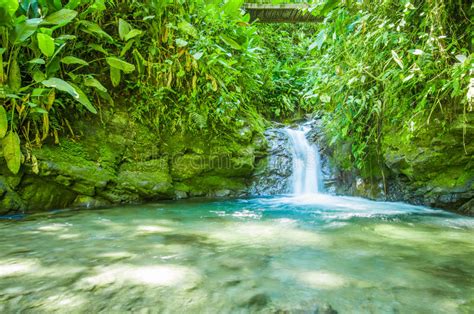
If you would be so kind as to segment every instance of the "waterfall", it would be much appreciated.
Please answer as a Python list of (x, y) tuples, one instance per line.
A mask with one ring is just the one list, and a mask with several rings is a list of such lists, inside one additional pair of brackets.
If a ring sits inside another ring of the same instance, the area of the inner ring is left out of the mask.
[(293, 195), (317, 194), (323, 191), (322, 177), (321, 172), (319, 151), (315, 145), (310, 144), (306, 137), (309, 127), (302, 126), (297, 129), (286, 128), (285, 130), (289, 137), (293, 156), (293, 172), (290, 185)]

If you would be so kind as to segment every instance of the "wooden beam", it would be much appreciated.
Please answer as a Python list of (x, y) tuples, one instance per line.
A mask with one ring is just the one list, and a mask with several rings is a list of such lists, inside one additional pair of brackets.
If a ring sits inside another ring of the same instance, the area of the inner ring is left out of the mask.
[(280, 4), (278, 5), (264, 4), (244, 3), (243, 8), (249, 15), (250, 13), (251, 21), (256, 21), (262, 23), (309, 23), (322, 22), (321, 18), (313, 16), (308, 10), (311, 7), (307, 4)]

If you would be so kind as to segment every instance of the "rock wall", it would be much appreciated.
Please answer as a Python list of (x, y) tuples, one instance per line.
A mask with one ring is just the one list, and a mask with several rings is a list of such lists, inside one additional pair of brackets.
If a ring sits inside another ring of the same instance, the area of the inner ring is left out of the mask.
[(223, 136), (217, 137), (182, 134), (159, 136), (156, 131), (142, 124), (133, 121), (125, 111), (105, 112), (100, 117), (93, 117), (88, 120), (79, 120), (72, 126), (76, 133), (74, 137), (60, 138), (60, 144), (49, 143), (28, 152), (23, 149), (24, 156), (30, 154), (36, 157), (38, 163), (26, 162), (18, 175), (12, 175), (0, 157), (0, 214), (29, 210), (39, 210), (70, 207), (98, 207), (116, 204), (146, 202), (164, 199), (172, 199), (203, 196), (221, 197), (228, 196), (239, 196), (247, 193), (250, 177), (254, 170), (257, 156), (265, 144), (265, 140), (249, 126), (243, 127), (241, 131), (231, 138)]
[(421, 128), (415, 132), (410, 132), (390, 126), (385, 129), (382, 144), (383, 155), (376, 161), (372, 158), (368, 158), (365, 167), (371, 171), (361, 171), (346, 165), (342, 165), (339, 156), (350, 156), (351, 143), (335, 146), (329, 145), (329, 140), (325, 137), (324, 126), (321, 120), (316, 121), (310, 136), (321, 148), (323, 171), (325, 179), (326, 190), (338, 194), (360, 196), (380, 200), (401, 201), (449, 210), (468, 215), (474, 215), (474, 114), (467, 114), (467, 124), (462, 124), (462, 115), (448, 127), (444, 126), (435, 120), (427, 127)]
[(250, 194), (258, 196), (282, 194), (290, 193), (289, 180), (292, 174), (292, 165), (293, 159), (291, 151), (289, 147), (290, 143), (287, 134), (280, 128), (276, 127), (267, 130), (264, 135), (267, 143), (266, 150), (258, 157), (255, 171), (252, 177), (252, 184), (250, 188)]

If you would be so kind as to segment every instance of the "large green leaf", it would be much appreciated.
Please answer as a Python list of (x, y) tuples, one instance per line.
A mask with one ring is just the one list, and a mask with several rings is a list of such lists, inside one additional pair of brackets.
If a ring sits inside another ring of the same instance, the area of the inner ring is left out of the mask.
[(107, 57), (106, 60), (109, 65), (113, 68), (123, 71), (125, 73), (130, 73), (134, 71), (135, 70), (135, 66), (134, 65), (120, 59), (116, 57)]
[(36, 32), (37, 29), (39, 24), (44, 20), (40, 18), (32, 18), (34, 19), (29, 19), (23, 22), (16, 25), (15, 28), (13, 35), (16, 43), (20, 43), (23, 42)]
[(58, 78), (50, 78), (50, 79), (43, 81), (42, 80), (42, 84), (48, 87), (56, 88), (58, 90), (66, 92), (72, 96), (77, 101), (86, 107), (89, 111), (93, 113), (98, 113), (94, 107), (90, 102), (86, 94), (76, 85)]
[(3, 150), (3, 154), (9, 169), (13, 174), (17, 174), (19, 171), (21, 163), (21, 158), (20, 141), (19, 137), (17, 133), (12, 131), (2, 140)]
[(137, 29), (132, 29), (129, 33), (124, 36), (124, 40), (127, 41), (137, 36), (140, 36), (142, 33), (142, 31)]
[(98, 37), (103, 37), (107, 39), (108, 41), (112, 42), (114, 41), (112, 37), (109, 34), (102, 30), (102, 29), (98, 24), (88, 21), (83, 20), (79, 22), (85, 27), (81, 29), (90, 34), (95, 35), (93, 34), (100, 36)]
[(62, 9), (58, 11), (53, 13), (45, 18), (43, 23), (46, 24), (60, 25), (64, 25), (68, 23), (74, 19), (77, 15), (78, 14), (76, 11), (67, 9)]
[(86, 109), (95, 114), (97, 113), (97, 112), (96, 108), (92, 105), (87, 96), (78, 86), (72, 83), (69, 84), (75, 89), (79, 96), (76, 100), (83, 105)]
[(320, 31), (316, 37), (316, 40), (309, 46), (308, 50), (310, 51), (317, 47), (319, 51), (327, 38), (326, 32), (324, 29)]
[(186, 21), (181, 21), (178, 25), (178, 29), (191, 36), (195, 38), (199, 37), (198, 36), (198, 33), (196, 29), (193, 25)]
[(99, 81), (94, 78), (89, 76), (84, 79), (84, 84), (89, 87), (93, 87), (98, 90), (103, 92), (107, 92), (107, 90)]
[(47, 34), (41, 33), (37, 33), (37, 35), (38, 45), (42, 53), (48, 57), (51, 57), (54, 53), (55, 49), (54, 40), (52, 37)]
[(317, 15), (324, 16), (337, 7), (341, 1), (342, 0), (327, 0), (325, 4), (320, 9)]
[(118, 28), (119, 32), (119, 36), (121, 40), (124, 40), (125, 36), (129, 33), (132, 28), (130, 24), (124, 20), (120, 18), (119, 21)]
[(50, 87), (58, 89), (58, 90), (66, 92), (71, 95), (74, 99), (78, 100), (80, 96), (79, 95), (76, 91), (74, 87), (67, 82), (61, 79), (57, 78), (50, 78), (50, 79), (42, 81), (42, 84), (48, 87)]
[(17, 0), (0, 0), (0, 8), (4, 10), (10, 17), (13, 17), (19, 6), (19, 4)]
[(9, 26), (11, 25), (12, 17), (14, 17), (15, 13), (17, 10), (19, 6), (19, 4), (17, 0), (0, 0), (0, 26)]
[(93, 43), (91, 43), (87, 46), (90, 48), (94, 50), (102, 53), (106, 55), (110, 54), (101, 46), (101, 45)]
[(220, 37), (224, 43), (225, 43), (234, 49), (239, 50), (243, 49), (242, 48), (236, 41), (229, 37), (223, 34)]
[(8, 130), (8, 124), (7, 113), (5, 109), (1, 104), (0, 106), (0, 139), (4, 138)]
[(3, 53), (4, 53), (6, 49), (4, 48), (0, 48), (0, 85), (3, 85), (4, 81), (4, 76)]
[(110, 75), (111, 81), (113, 86), (116, 87), (120, 84), (121, 77), (121, 73), (119, 69), (112, 67), (110, 69)]
[(28, 63), (42, 65), (46, 63), (44, 59), (38, 58), (34, 58), (36, 59), (33, 59), (29, 61), (28, 62)]
[(61, 61), (62, 63), (67, 64), (76, 64), (85, 65), (87, 66), (88, 64), (89, 63), (84, 60), (73, 56), (67, 56), (61, 59)]
[(9, 70), (8, 83), (8, 84), (13, 91), (18, 91), (21, 87), (22, 84), (21, 77), (20, 69), (17, 61), (15, 57), (11, 62)]

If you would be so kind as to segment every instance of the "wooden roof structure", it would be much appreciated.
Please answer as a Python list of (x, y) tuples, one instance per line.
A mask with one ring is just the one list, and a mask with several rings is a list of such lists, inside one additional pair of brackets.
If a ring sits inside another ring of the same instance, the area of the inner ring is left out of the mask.
[(249, 13), (252, 21), (256, 21), (262, 23), (313, 23), (323, 21), (320, 17), (313, 16), (308, 10), (311, 7), (307, 4), (268, 4), (246, 3), (242, 6), (245, 12)]

